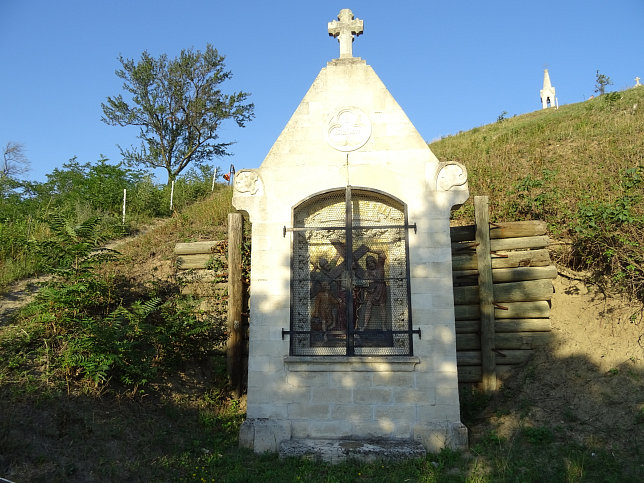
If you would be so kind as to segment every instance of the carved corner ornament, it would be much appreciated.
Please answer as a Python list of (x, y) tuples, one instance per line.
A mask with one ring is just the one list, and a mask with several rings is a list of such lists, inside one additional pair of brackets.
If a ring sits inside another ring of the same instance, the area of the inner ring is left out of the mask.
[(356, 150), (365, 145), (371, 136), (372, 128), (371, 120), (363, 111), (356, 107), (346, 107), (339, 110), (331, 119), (328, 124), (327, 136), (327, 140), (330, 145), (337, 150), (344, 152), (348, 152)]
[(447, 161), (445, 162), (440, 162), (436, 173), (435, 184), (436, 191), (444, 191), (467, 190), (467, 171), (464, 165), (455, 161)]
[(262, 190), (263, 184), (259, 175), (255, 170), (240, 170), (235, 174), (234, 183), (234, 192), (240, 195), (249, 196), (255, 195)]

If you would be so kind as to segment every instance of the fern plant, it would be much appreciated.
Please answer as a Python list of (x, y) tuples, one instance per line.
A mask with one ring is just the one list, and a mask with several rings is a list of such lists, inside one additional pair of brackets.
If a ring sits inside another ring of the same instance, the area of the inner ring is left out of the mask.
[(146, 319), (161, 306), (161, 301), (158, 297), (145, 301), (136, 301), (129, 309), (120, 305), (103, 319), (95, 317), (85, 317), (77, 319), (73, 337), (69, 338), (61, 353), (61, 366), (66, 375), (77, 376), (90, 382), (96, 387), (107, 382), (112, 376), (117, 376), (125, 384), (143, 386), (155, 373), (153, 361), (155, 354), (154, 345), (149, 342), (150, 335), (154, 332), (153, 328), (146, 324)]
[(97, 246), (100, 242), (104, 241), (99, 233), (100, 217), (91, 217), (75, 227), (59, 213), (52, 213), (46, 220), (53, 236), (48, 239), (40, 241), (31, 240), (31, 244), (47, 266), (52, 270), (65, 275), (77, 275), (82, 272), (87, 272), (99, 263), (114, 259), (118, 252), (114, 250)]

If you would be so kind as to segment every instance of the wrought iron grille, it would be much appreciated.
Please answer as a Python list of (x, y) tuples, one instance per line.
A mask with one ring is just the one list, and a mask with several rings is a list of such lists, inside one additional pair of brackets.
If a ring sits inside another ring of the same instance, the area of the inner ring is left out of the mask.
[(293, 244), (291, 292), (290, 355), (413, 355), (412, 334), (412, 327), (410, 305), (408, 249), (408, 226), (405, 208), (401, 203), (381, 193), (349, 186), (344, 190), (337, 190), (316, 196), (298, 206), (294, 212), (294, 227), (285, 231), (293, 231)]

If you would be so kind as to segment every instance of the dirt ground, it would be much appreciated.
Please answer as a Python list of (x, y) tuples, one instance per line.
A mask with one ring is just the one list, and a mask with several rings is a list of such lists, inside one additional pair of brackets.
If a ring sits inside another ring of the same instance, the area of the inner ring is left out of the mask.
[(637, 458), (644, 469), (644, 314), (641, 306), (619, 297), (609, 297), (596, 287), (574, 279), (574, 273), (564, 277), (561, 273), (554, 282), (556, 292), (552, 301), (551, 321), (553, 340), (549, 346), (538, 351), (526, 365), (518, 369), (506, 380), (487, 406), (469, 424), (471, 441), (475, 441), (493, 429), (501, 437), (511, 439), (523, 426), (546, 427), (563, 432), (565, 438), (588, 446), (623, 452)]

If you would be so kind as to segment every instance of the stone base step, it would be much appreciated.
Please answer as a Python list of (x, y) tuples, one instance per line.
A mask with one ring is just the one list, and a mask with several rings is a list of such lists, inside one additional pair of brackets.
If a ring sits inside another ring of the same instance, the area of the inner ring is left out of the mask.
[(351, 459), (369, 462), (381, 460), (395, 460), (415, 458), (425, 458), (426, 450), (420, 442), (409, 440), (336, 440), (314, 439), (295, 439), (283, 441), (280, 445), (279, 454), (280, 458), (295, 457), (301, 457), (314, 460), (319, 460), (332, 463), (337, 463)]

